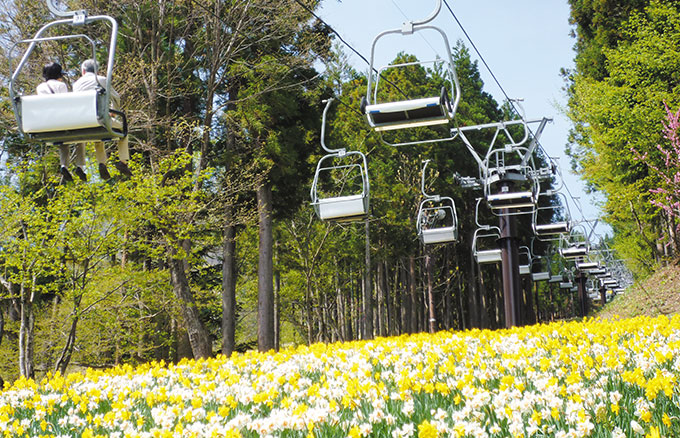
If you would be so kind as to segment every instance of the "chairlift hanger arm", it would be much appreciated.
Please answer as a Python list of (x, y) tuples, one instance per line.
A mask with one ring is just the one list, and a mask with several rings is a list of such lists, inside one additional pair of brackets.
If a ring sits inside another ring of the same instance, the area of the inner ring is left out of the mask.
[(588, 236), (588, 241), (591, 241), (591, 239), (593, 236), (595, 232), (595, 230), (598, 224), (600, 219), (598, 218), (597, 218), (594, 223), (591, 227), (591, 231)]
[(322, 117), (321, 136), (321, 144), (324, 150), (329, 153), (333, 154), (337, 154), (340, 156), (344, 155), (345, 151), (345, 148), (335, 149), (331, 149), (326, 146), (325, 141), (325, 137), (327, 118), (327, 114), (331, 105), (335, 98), (331, 97), (325, 101), (326, 105), (324, 109)]
[(541, 136), (544, 129), (548, 122), (552, 122), (552, 119), (544, 117), (540, 122), (539, 126), (534, 134), (527, 151), (522, 161), (521, 165), (526, 166), (529, 160), (533, 155), (534, 151), (538, 145), (539, 139)]
[(440, 11), (442, 7), (442, 0), (437, 0), (437, 3), (432, 13), (429, 15), (424, 19), (415, 21), (411, 21), (410, 24), (413, 26), (418, 26), (426, 24), (432, 21), (436, 18)]
[(423, 165), (421, 177), (421, 191), (423, 195), (426, 199), (435, 199), (439, 197), (436, 195), (430, 195), (426, 193), (425, 186), (426, 173), (426, 169), (431, 160), (427, 159), (428, 160), (423, 160)]
[(70, 11), (68, 10), (65, 11), (61, 10), (57, 7), (57, 0), (46, 0), (47, 6), (52, 14), (58, 17), (74, 17), (74, 20), (78, 16), (86, 16), (85, 10)]

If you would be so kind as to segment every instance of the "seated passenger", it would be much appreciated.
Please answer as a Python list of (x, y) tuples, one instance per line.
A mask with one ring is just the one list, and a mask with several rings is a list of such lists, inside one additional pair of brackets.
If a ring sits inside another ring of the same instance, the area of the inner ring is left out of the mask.
[[(44, 65), (42, 74), (45, 81), (38, 85), (36, 89), (37, 94), (50, 94), (65, 93), (69, 91), (67, 86), (63, 81), (63, 74), (61, 65), (56, 62)], [(60, 172), (66, 181), (72, 181), (73, 179), (68, 169), (68, 165), (70, 158), (70, 149), (68, 144), (59, 144), (60, 168)], [(85, 144), (77, 144), (75, 161), (76, 163), (75, 173), (81, 180), (86, 181), (87, 178), (84, 170), (85, 162)]]
[[(83, 61), (81, 68), (81, 76), (73, 85), (73, 91), (75, 92), (107, 87), (107, 78), (96, 73), (98, 68), (96, 61), (91, 59)], [(127, 165), (129, 158), (128, 138), (126, 136), (117, 140), (119, 160), (115, 164), (116, 168), (124, 175), (131, 176), (131, 173)], [(111, 178), (106, 165), (107, 157), (103, 141), (95, 141), (95, 154), (98, 165), (99, 175), (105, 180)], [(111, 108), (119, 110), (119, 95), (112, 86), (109, 89), (109, 96)]]

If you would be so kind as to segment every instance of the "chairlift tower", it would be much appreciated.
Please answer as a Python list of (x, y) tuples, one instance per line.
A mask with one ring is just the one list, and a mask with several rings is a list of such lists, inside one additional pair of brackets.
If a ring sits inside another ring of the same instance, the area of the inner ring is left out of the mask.
[[(537, 184), (536, 172), (532, 167), (532, 158), (543, 130), (550, 119), (527, 120), (523, 119), (461, 127), (452, 129), (452, 137), (460, 137), (479, 166), (481, 180), (488, 205), (499, 218), (499, 236), (499, 241), (502, 269), (505, 324), (508, 329), (519, 324), (519, 305), (521, 298), (520, 266), (519, 257), (519, 241), (516, 229), (516, 217), (521, 214), (529, 214), (535, 211), (537, 199), (540, 188), (531, 184)], [(465, 133), (487, 129), (494, 129), (495, 133), (484, 157), (479, 154)], [(524, 129), (524, 137), (518, 141), (514, 141), (508, 129), (512, 125), (521, 125)], [(494, 148), (499, 134), (503, 134), (510, 141), (503, 148)], [(529, 137), (528, 124), (540, 123), (528, 145), (524, 146)], [(520, 164), (506, 164), (506, 155), (518, 160)], [(532, 188), (517, 190), (517, 188), (528, 183)], [(499, 191), (491, 191), (492, 184)]]

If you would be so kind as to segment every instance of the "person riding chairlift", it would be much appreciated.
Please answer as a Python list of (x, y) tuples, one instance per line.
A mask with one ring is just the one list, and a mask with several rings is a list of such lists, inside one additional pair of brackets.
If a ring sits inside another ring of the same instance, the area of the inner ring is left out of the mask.
[[(74, 92), (96, 89), (99, 87), (107, 88), (107, 78), (97, 74), (98, 66), (95, 60), (89, 59), (83, 62), (81, 66), (81, 76), (73, 85)], [(127, 164), (129, 157), (128, 137), (119, 138), (117, 143), (118, 149), (119, 160), (114, 164), (121, 174), (132, 176)], [(98, 163), (98, 170), (102, 179), (107, 180), (110, 176), (106, 165), (107, 157), (103, 141), (94, 141), (96, 159)], [(117, 111), (119, 108), (119, 95), (112, 86), (108, 87), (111, 107)]]
[[(67, 84), (63, 82), (63, 73), (61, 65), (56, 62), (52, 62), (43, 66), (43, 77), (44, 81), (37, 86), (36, 91), (37, 94), (50, 94), (65, 93), (69, 92)], [(66, 181), (73, 181), (72, 176), (68, 169), (68, 164), (70, 160), (70, 149), (68, 144), (59, 144), (60, 172)], [(87, 179), (84, 169), (85, 163), (85, 145), (81, 143), (76, 145), (75, 163), (76, 163), (75, 173), (82, 181), (86, 181)]]

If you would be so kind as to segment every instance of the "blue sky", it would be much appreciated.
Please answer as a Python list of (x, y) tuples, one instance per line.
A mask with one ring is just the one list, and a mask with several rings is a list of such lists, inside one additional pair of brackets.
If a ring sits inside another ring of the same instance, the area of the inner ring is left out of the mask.
[[(528, 119), (538, 119), (544, 116), (552, 118), (554, 122), (547, 126), (541, 138), (541, 144), (550, 155), (559, 159), (567, 186), (573, 196), (577, 198), (586, 219), (596, 218), (600, 213), (597, 196), (586, 194), (578, 176), (571, 173), (569, 159), (564, 152), (570, 123), (562, 111), (567, 101), (560, 69), (573, 67), (573, 47), (575, 40), (570, 36), (569, 7), (566, 0), (447, 0), (450, 6), (510, 98), (524, 98), (523, 105)], [(400, 27), (403, 22), (424, 18), (430, 14), (436, 5), (436, 0), (325, 0), (317, 13), (360, 53), (369, 58), (374, 37), (382, 31)], [(434, 33), (428, 33), (421, 38), (420, 33), (408, 38), (399, 37), (399, 47), (390, 47), (390, 43), (377, 45), (377, 64), (382, 65), (393, 59), (397, 52), (404, 51), (415, 54), (420, 59), (434, 59), (442, 45)], [(478, 59), (463, 32), (444, 4), (433, 24), (445, 31), (452, 46), (460, 39), (470, 48), (473, 59)], [(487, 91), (500, 102), (504, 99), (502, 92), (480, 60), (479, 67)], [(367, 71), (367, 64), (347, 49), (351, 61), (356, 70)], [(583, 218), (577, 205), (570, 203), (572, 216), (579, 221)], [(596, 233), (607, 233), (609, 228), (599, 225)]]

